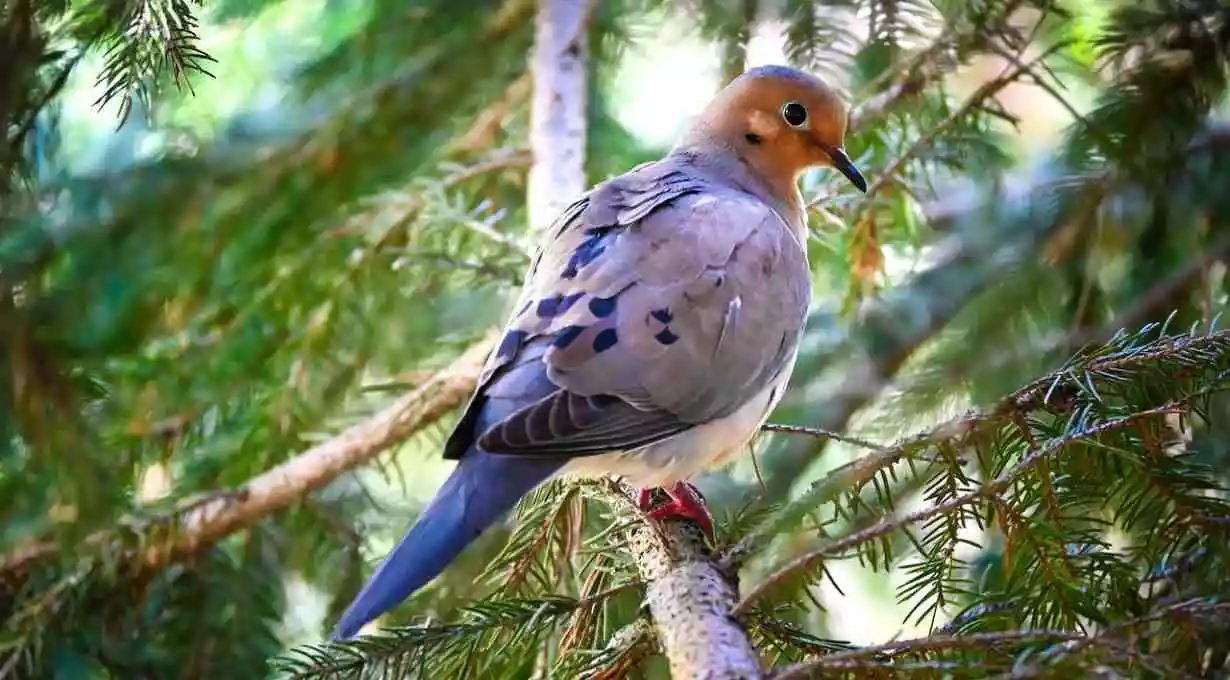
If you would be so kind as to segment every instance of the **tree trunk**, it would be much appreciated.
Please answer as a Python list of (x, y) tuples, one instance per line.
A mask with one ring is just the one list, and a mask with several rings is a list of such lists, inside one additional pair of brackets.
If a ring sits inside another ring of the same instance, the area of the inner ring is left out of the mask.
[(528, 210), (530, 227), (534, 230), (544, 229), (574, 200), (586, 189), (585, 166), (588, 43), (586, 25), (593, 0), (539, 0), (535, 24), (535, 43), (531, 61), (533, 80), (530, 139), (533, 159), (528, 181)]

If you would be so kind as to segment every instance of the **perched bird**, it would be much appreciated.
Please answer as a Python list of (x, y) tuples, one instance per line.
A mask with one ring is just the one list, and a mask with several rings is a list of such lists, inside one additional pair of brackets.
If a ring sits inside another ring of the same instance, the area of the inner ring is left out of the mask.
[[(459, 464), (397, 547), (391, 552), (342, 617), (334, 635), (345, 639), (431, 581), (470, 543), (532, 489), (554, 475), (621, 476), (640, 488), (663, 487), (671, 501), (647, 510), (652, 517), (686, 516), (712, 534), (712, 519), (687, 478), (724, 463), (744, 449), (781, 397), (794, 365), (810, 297), (810, 274), (806, 257), (806, 215), (797, 180), (809, 166), (832, 166), (865, 192), (866, 182), (843, 148), (848, 110), (821, 79), (786, 66), (753, 67), (723, 89), (666, 157), (599, 184), (565, 210), (547, 230), (511, 319), (443, 453)], [(649, 490), (640, 496), (643, 507), (651, 504)]]

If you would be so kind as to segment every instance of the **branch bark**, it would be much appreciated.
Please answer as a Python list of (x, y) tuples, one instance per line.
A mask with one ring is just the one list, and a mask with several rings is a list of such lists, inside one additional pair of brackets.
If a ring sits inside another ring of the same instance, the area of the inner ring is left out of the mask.
[(621, 482), (597, 485), (605, 503), (622, 507), (621, 514), (642, 519), (628, 522), (628, 548), (646, 585), (646, 600), (661, 650), (668, 660), (672, 679), (741, 680), (759, 680), (765, 677), (759, 656), (739, 621), (731, 614), (739, 598), (736, 573), (724, 571), (709, 549), (699, 526), (687, 519), (672, 519), (661, 522), (645, 521), (633, 499), (638, 493)]
[[(762, 678), (763, 674), (757, 654), (739, 623), (731, 614), (738, 592), (702, 549), (702, 540), (697, 532), (667, 531), (668, 545), (645, 543), (638, 546), (634, 537), (633, 548), (643, 577), (648, 580), (646, 599), (653, 617), (660, 643), (669, 661), (672, 678), (745, 679)], [(643, 537), (649, 530), (641, 530), (635, 534)]]

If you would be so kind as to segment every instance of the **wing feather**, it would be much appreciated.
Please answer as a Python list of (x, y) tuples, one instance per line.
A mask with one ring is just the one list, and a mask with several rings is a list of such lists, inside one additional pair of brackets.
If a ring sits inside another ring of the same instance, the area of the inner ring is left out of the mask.
[[(811, 293), (805, 254), (781, 217), (761, 200), (732, 187), (723, 187), (688, 167), (663, 160), (598, 186), (564, 211), (536, 259), (503, 338), (484, 369), (476, 393), (446, 447), (446, 457), (459, 457), (475, 443), (485, 451), (504, 454), (581, 456), (638, 448), (676, 435), (700, 423), (732, 413), (766, 385), (792, 354)], [(499, 420), (478, 416), (494, 398), (502, 401)]]

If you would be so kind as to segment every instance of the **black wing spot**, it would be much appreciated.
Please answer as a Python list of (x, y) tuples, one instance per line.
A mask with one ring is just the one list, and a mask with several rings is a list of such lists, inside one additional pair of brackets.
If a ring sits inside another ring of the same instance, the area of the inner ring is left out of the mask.
[(616, 300), (614, 297), (608, 298), (599, 298), (595, 297), (590, 300), (589, 305), (590, 312), (597, 318), (603, 318), (608, 316), (613, 313), (616, 307)]
[(544, 319), (556, 317), (565, 313), (578, 301), (585, 295), (582, 291), (567, 296), (559, 295), (541, 299), (538, 304), (536, 312), (539, 317)]
[(541, 318), (553, 318), (557, 313), (558, 308), (563, 299), (560, 294), (555, 296), (541, 299), (538, 303), (536, 310), (537, 316)]
[(618, 336), (615, 328), (608, 328), (599, 332), (595, 337), (593, 341), (593, 348), (595, 352), (600, 353), (605, 351), (615, 346), (618, 342)]
[(668, 346), (674, 344), (680, 337), (674, 333), (669, 328), (665, 328), (653, 336), (661, 344)]
[(560, 349), (564, 349), (571, 345), (586, 328), (585, 326), (571, 325), (560, 330), (553, 341), (553, 346)]
[(656, 320), (664, 324), (670, 323), (673, 319), (673, 315), (669, 309), (670, 308), (659, 308), (661, 309), (652, 310), (650, 314)]
[(586, 293), (582, 291), (566, 296), (561, 303), (557, 313), (561, 315), (565, 313), (577, 302), (584, 297)]

